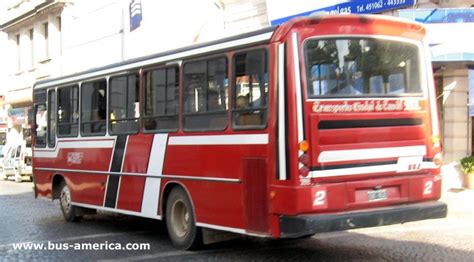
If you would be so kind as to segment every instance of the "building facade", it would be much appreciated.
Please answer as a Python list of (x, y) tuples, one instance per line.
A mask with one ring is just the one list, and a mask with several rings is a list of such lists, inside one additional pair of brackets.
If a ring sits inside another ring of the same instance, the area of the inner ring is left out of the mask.
[(5, 96), (4, 105), (8, 118), (8, 126), (7, 143), (17, 144), (30, 139), (30, 127), (27, 120), (28, 112), (32, 104), (32, 87), (35, 81), (57, 75), (61, 51), (61, 12), (68, 3), (64, 1), (38, 0), (12, 0), (4, 2), (0, 24), (0, 28), (7, 36), (6, 41), (2, 43), (5, 58), (3, 62), (8, 66), (4, 66), (2, 86), (2, 92)]
[(164, 5), (162, 1), (150, 0), (103, 0), (91, 5), (91, 1), (80, 0), (75, 0), (73, 4), (63, 11), (63, 56), (62, 73), (67, 74), (122, 61), (212, 40), (261, 28), (269, 25), (266, 17), (265, 0), (240, 1), (232, 0), (203, 0), (197, 1), (183, 0), (167, 1)]

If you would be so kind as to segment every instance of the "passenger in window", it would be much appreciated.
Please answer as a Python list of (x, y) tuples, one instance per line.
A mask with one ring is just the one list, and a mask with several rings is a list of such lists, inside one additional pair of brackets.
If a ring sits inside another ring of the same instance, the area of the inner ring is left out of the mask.
[(105, 118), (102, 112), (102, 110), (98, 109), (93, 109), (92, 114), (92, 119), (93, 123), (91, 123), (91, 129), (92, 133), (102, 132), (105, 131), (105, 122), (102, 121), (106, 119)]
[[(341, 73), (341, 71), (338, 67), (336, 70), (336, 75), (337, 79), (345, 80), (342, 82), (330, 93), (335, 94), (340, 94), (349, 95), (362, 94), (361, 90), (358, 89), (355, 85), (359, 83), (360, 82), (354, 82), (354, 80), (356, 80), (357, 75), (353, 75), (350, 70), (346, 70), (345, 72)], [(343, 86), (342, 90), (339, 86)]]
[(157, 120), (150, 118), (145, 118), (144, 121), (144, 125), (145, 129), (149, 130), (153, 130), (157, 129)]
[(250, 108), (249, 101), (250, 99), (249, 94), (246, 95), (241, 95), (237, 97), (236, 102), (236, 109), (239, 110), (244, 110), (237, 114), (237, 125), (244, 126), (261, 125), (262, 123), (260, 112), (245, 110)]
[(245, 95), (240, 95), (237, 97), (236, 104), (236, 109), (245, 109), (249, 108), (249, 94)]
[(76, 123), (79, 121), (79, 113), (80, 112), (76, 111), (74, 112), (73, 113), (73, 122)]
[(105, 92), (104, 90), (100, 90), (94, 89), (93, 94), (93, 98), (95, 98), (92, 103), (95, 103), (92, 114), (92, 121), (96, 121), (92, 124), (91, 128), (93, 133), (102, 132), (106, 131), (105, 119), (106, 121), (106, 103)]
[(110, 115), (110, 119), (112, 124), (116, 124), (117, 123), (116, 118), (116, 116), (114, 112), (111, 112)]
[(106, 120), (106, 108), (105, 104), (103, 105), (99, 105), (98, 116), (99, 120)]
[(40, 111), (39, 109), (36, 115), (36, 134), (37, 140), (40, 139), (41, 141), (41, 145), (46, 142), (45, 141), (47, 132), (47, 110), (44, 110), (44, 105), (41, 109), (45, 111)]

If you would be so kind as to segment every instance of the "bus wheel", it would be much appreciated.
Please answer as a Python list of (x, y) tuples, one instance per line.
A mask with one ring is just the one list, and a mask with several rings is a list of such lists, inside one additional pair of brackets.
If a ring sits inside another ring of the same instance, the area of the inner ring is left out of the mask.
[(60, 204), (60, 207), (64, 217), (67, 222), (79, 222), (82, 218), (82, 216), (77, 216), (76, 213), (76, 209), (71, 203), (71, 196), (70, 191), (68, 187), (64, 181), (62, 183), (61, 181), (60, 192), (59, 200)]
[(185, 191), (182, 188), (178, 187), (172, 190), (167, 200), (166, 207), (166, 223), (169, 235), (172, 242), (175, 247), (186, 250), (198, 248), (202, 242), (202, 238), (201, 229), (196, 226), (195, 217), (191, 203)]

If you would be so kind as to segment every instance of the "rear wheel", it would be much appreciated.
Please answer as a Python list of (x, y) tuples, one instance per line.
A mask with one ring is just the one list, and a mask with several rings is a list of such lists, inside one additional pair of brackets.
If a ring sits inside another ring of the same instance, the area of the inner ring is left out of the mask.
[(82, 218), (82, 216), (77, 216), (76, 213), (76, 209), (72, 204), (70, 191), (68, 187), (64, 181), (62, 181), (60, 187), (60, 194), (59, 198), (60, 206), (62, 212), (65, 220), (68, 222), (79, 222)]
[(169, 235), (172, 242), (175, 247), (186, 250), (190, 249), (194, 249), (198, 247), (202, 244), (202, 236), (201, 229), (196, 226), (194, 212), (190, 201), (185, 191), (182, 188), (178, 187), (172, 190), (167, 200), (166, 209), (166, 223)]

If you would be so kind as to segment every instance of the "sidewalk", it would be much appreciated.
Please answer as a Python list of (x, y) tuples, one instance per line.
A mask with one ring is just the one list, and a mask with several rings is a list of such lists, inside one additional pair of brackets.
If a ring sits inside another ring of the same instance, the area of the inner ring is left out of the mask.
[(448, 217), (454, 218), (465, 219), (471, 219), (474, 224), (474, 190), (464, 189), (452, 189), (443, 192), (442, 195), (441, 201), (446, 203), (448, 206)]
[(459, 163), (454, 162), (449, 164), (443, 165), (441, 169), (443, 180), (443, 189), (441, 201), (445, 202), (448, 206), (448, 217), (458, 218), (463, 219), (470, 219), (474, 221), (474, 189), (467, 189), (463, 187), (463, 177), (462, 173), (460, 169)]

